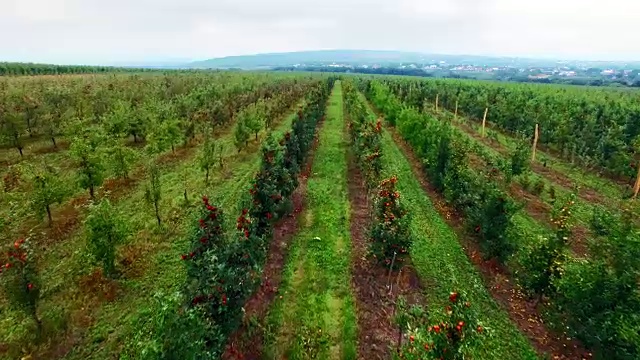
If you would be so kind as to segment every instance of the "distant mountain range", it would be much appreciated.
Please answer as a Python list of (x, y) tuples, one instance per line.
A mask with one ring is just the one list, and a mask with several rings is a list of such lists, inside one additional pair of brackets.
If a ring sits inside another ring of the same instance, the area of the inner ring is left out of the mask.
[(431, 64), (442, 62), (459, 65), (498, 66), (505, 66), (509, 65), (522, 67), (539, 66), (553, 66), (562, 63), (581, 64), (587, 66), (623, 65), (626, 63), (620, 62), (571, 61), (567, 62), (549, 59), (540, 59), (468, 55), (454, 55), (432, 54), (413, 52), (366, 50), (322, 50), (318, 51), (306, 51), (282, 53), (269, 53), (252, 55), (232, 56), (199, 61), (186, 64), (180, 67), (199, 69), (228, 69), (232, 68), (247, 69), (266, 69), (299, 65), (314, 66), (329, 65), (335, 63), (357, 65), (378, 65), (382, 66), (409, 63)]
[(406, 61), (419, 61), (424, 59), (424, 54), (408, 52), (390, 51), (360, 50), (323, 50), (319, 51), (308, 51), (281, 53), (271, 53), (251, 55), (233, 56), (218, 58), (195, 62), (186, 65), (192, 68), (233, 68), (252, 69), (269, 68), (283, 66), (292, 66), (301, 64), (310, 65), (323, 65), (335, 63), (355, 63), (359, 64), (376, 63), (394, 63)]

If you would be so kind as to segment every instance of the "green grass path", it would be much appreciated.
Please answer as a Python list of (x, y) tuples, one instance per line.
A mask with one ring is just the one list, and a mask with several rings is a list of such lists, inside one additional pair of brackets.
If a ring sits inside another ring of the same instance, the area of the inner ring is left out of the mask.
[(302, 217), (301, 230), (294, 239), (289, 258), (284, 270), (284, 278), (279, 295), (268, 316), (268, 331), (265, 357), (275, 359), (356, 359), (356, 323), (354, 301), (350, 286), (350, 260), (349, 211), (346, 152), (348, 144), (344, 131), (343, 105), (341, 84), (337, 81), (329, 101), (326, 119), (320, 131), (318, 147), (316, 151), (311, 175), (307, 187), (307, 205)]

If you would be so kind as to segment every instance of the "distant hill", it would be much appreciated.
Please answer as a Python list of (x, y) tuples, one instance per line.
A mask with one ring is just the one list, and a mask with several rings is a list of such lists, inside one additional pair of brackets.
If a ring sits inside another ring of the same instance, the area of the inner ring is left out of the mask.
[(321, 50), (319, 51), (306, 51), (282, 53), (269, 53), (261, 54), (223, 57), (189, 63), (182, 66), (187, 68), (202, 69), (210, 69), (214, 68), (225, 69), (233, 68), (248, 69), (268, 69), (276, 67), (301, 66), (322, 66), (334, 63), (360, 65), (392, 65), (404, 63), (411, 63), (430, 64), (442, 62), (461, 65), (496, 66), (553, 66), (558, 64), (558, 60), (548, 59), (538, 59), (511, 57), (467, 55), (454, 55), (432, 54), (414, 52), (367, 50)]
[(187, 66), (191, 68), (233, 68), (252, 69), (269, 68), (283, 66), (292, 66), (301, 64), (308, 65), (323, 65), (330, 64), (334, 62), (363, 64), (370, 63), (385, 62), (383, 63), (410, 61), (418, 61), (424, 58), (424, 54), (406, 52), (390, 51), (358, 50), (323, 50), (321, 51), (307, 51), (283, 53), (272, 53), (251, 55), (233, 56), (212, 59), (190, 63)]

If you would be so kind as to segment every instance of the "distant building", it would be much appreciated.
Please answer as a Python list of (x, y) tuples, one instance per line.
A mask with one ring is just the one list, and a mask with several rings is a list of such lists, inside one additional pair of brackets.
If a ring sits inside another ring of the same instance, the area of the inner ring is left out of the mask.
[(546, 74), (538, 74), (536, 75), (529, 75), (528, 78), (531, 79), (547, 79), (552, 75)]
[(577, 75), (578, 74), (574, 71), (560, 71), (558, 74), (558, 75), (568, 77), (572, 77)]

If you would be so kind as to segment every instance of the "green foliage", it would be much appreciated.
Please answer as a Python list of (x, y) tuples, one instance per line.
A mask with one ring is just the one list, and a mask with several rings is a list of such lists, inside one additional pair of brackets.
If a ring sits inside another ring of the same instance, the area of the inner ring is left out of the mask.
[(73, 159), (77, 162), (78, 168), (78, 182), (81, 188), (88, 189), (92, 198), (94, 198), (94, 192), (95, 188), (101, 185), (104, 179), (104, 167), (102, 155), (102, 149), (99, 147), (102, 142), (102, 138), (99, 133), (92, 132), (92, 129), (88, 129), (86, 133), (75, 138), (70, 147), (70, 153)]
[(114, 138), (118, 138), (125, 134), (128, 134), (130, 119), (133, 115), (130, 108), (130, 103), (123, 100), (118, 100), (113, 105), (111, 109), (101, 120), (107, 134)]
[(250, 137), (250, 129), (248, 128), (244, 118), (241, 117), (237, 119), (235, 128), (234, 129), (234, 143), (239, 152), (248, 145), (248, 141)]
[(531, 188), (531, 192), (533, 195), (540, 196), (544, 191), (545, 187), (545, 183), (543, 179), (539, 179), (533, 186), (532, 190)]
[(147, 150), (152, 153), (160, 153), (170, 149), (175, 153), (175, 146), (183, 141), (184, 134), (180, 127), (180, 122), (177, 117), (175, 110), (170, 104), (162, 103), (157, 104), (153, 104), (150, 109), (159, 115), (146, 123), (147, 127), (146, 131), (147, 137)]
[(593, 232), (598, 236), (607, 236), (614, 232), (617, 225), (617, 220), (613, 214), (605, 209), (606, 208), (600, 206), (596, 206), (593, 210), (592, 217), (590, 220), (590, 227)]
[(124, 145), (121, 140), (112, 138), (109, 141), (108, 146), (105, 150), (106, 155), (109, 157), (109, 164), (112, 172), (117, 176), (123, 179), (129, 178), (129, 174), (134, 163), (137, 158), (136, 152), (132, 149)]
[(515, 245), (511, 239), (510, 232), (512, 228), (512, 219), (518, 208), (514, 202), (506, 197), (504, 192), (495, 187), (488, 186), (480, 187), (481, 182), (477, 182), (478, 188), (482, 189), (477, 196), (477, 200), (466, 212), (469, 225), (473, 227), (473, 231), (480, 240), (486, 257), (494, 257), (504, 263), (513, 253), (515, 249)]
[(380, 174), (382, 169), (381, 160), (381, 136), (382, 126), (381, 121), (377, 121), (370, 116), (366, 106), (357, 90), (350, 82), (344, 82), (344, 90), (345, 106), (349, 115), (349, 125), (352, 145), (355, 151), (357, 158), (358, 164), (361, 169), (370, 188), (374, 188), (380, 180)]
[(41, 330), (41, 323), (38, 314), (38, 305), (40, 300), (41, 290), (41, 284), (33, 248), (29, 242), (22, 239), (16, 241), (10, 249), (6, 252), (7, 258), (0, 262), (0, 282), (10, 306), (23, 312), (34, 320), (38, 327), (38, 336)]
[(459, 114), (466, 116), (479, 123), (482, 120), (486, 106), (490, 108), (488, 119), (498, 128), (512, 134), (523, 134), (528, 138), (532, 137), (536, 124), (540, 124), (540, 133), (539, 144), (558, 150), (565, 159), (579, 162), (586, 168), (598, 166), (615, 175), (631, 177), (635, 175), (629, 164), (634, 162), (633, 144), (639, 133), (638, 120), (640, 116), (640, 109), (632, 92), (606, 91), (573, 87), (547, 86), (524, 84), (481, 82), (466, 80), (418, 79), (386, 79), (387, 83), (399, 98), (414, 107), (421, 107), (424, 99), (433, 99), (438, 94), (443, 109), (453, 112), (457, 100), (459, 105)]
[(58, 174), (52, 169), (46, 166), (42, 171), (38, 171), (32, 176), (33, 191), (31, 199), (32, 199), (32, 205), (37, 215), (41, 218), (47, 215), (50, 226), (52, 222), (51, 208), (50, 210), (51, 205), (61, 203), (66, 193), (66, 190)]
[(637, 284), (640, 277), (640, 265), (638, 261), (640, 254), (640, 234), (632, 225), (628, 214), (603, 213), (599, 218), (606, 221), (606, 231), (601, 231), (598, 238), (591, 244), (589, 259), (571, 261), (566, 264), (562, 278), (556, 280), (554, 284), (557, 288), (558, 295), (554, 301), (554, 307), (562, 314), (568, 314), (565, 318), (569, 331), (586, 345), (597, 349), (611, 359), (631, 359), (640, 357), (640, 334), (637, 330), (640, 326), (640, 291)]
[(126, 223), (122, 217), (118, 214), (116, 209), (111, 205), (108, 199), (103, 199), (99, 203), (91, 205), (89, 210), (89, 214), (85, 222), (87, 230), (87, 248), (94, 261), (101, 264), (105, 276), (114, 276), (116, 273), (115, 263), (116, 253), (116, 246), (122, 243), (126, 238), (128, 234), (128, 229)]
[(159, 167), (155, 163), (151, 162), (147, 167), (147, 171), (148, 181), (145, 187), (145, 201), (150, 205), (154, 207), (156, 218), (159, 227), (161, 224), (160, 209), (159, 209), (162, 196), (162, 190), (161, 175)]
[(258, 135), (260, 131), (265, 125), (264, 113), (264, 109), (259, 105), (261, 103), (257, 103), (249, 106), (245, 111), (245, 122), (247, 129), (251, 132), (255, 134), (255, 139), (258, 140)]
[(0, 104), (0, 143), (6, 146), (16, 148), (22, 157), (24, 145), (22, 139), (26, 131), (26, 126), (19, 113), (16, 105), (13, 101), (18, 101), (13, 97), (8, 97), (8, 104)]
[(205, 180), (207, 184), (209, 181), (209, 175), (210, 171), (215, 165), (218, 160), (216, 157), (216, 151), (217, 147), (215, 142), (210, 136), (206, 136), (200, 152), (198, 158), (198, 162), (200, 169), (205, 172)]
[(375, 206), (375, 218), (371, 233), (372, 242), (370, 251), (377, 261), (390, 267), (401, 268), (404, 264), (409, 255), (411, 244), (412, 242), (409, 230), (409, 220), (407, 211), (400, 202), (400, 194), (396, 189), (397, 178), (394, 176), (381, 182), (378, 189), (378, 195)]
[(184, 299), (182, 294), (176, 293), (168, 295), (163, 293), (154, 293), (138, 316), (132, 319), (131, 327), (138, 330), (133, 337), (125, 340), (124, 348), (119, 355), (119, 359), (128, 360), (183, 359), (187, 360), (218, 359), (220, 355), (208, 349), (206, 342), (207, 337), (212, 337), (220, 331), (217, 326), (206, 318), (201, 308), (195, 307), (183, 308)]
[(571, 209), (575, 203), (575, 194), (571, 193), (562, 201), (557, 201), (552, 212), (552, 221), (555, 231), (555, 236), (550, 238), (541, 237), (527, 245), (524, 250), (520, 252), (517, 261), (516, 277), (524, 289), (531, 295), (541, 296), (554, 294), (556, 290), (555, 282), (562, 278), (565, 264), (568, 258), (567, 254), (571, 233)]
[(529, 144), (523, 137), (517, 141), (516, 147), (510, 156), (510, 168), (512, 176), (518, 176), (525, 173), (530, 170), (530, 166), (531, 150)]
[[(512, 219), (519, 207), (492, 181), (496, 170), (478, 173), (470, 166), (466, 155), (469, 151), (469, 145), (459, 136), (449, 123), (441, 122), (427, 114), (423, 114), (413, 108), (403, 108), (395, 117), (395, 123), (401, 135), (411, 146), (424, 163), (427, 176), (436, 189), (444, 194), (446, 200), (465, 215), (467, 226), (478, 237), (487, 257), (495, 257), (504, 262), (514, 251), (514, 242), (512, 238)], [(381, 109), (385, 107), (384, 103), (394, 96), (384, 92), (386, 88), (374, 82), (373, 89), (374, 101), (379, 101)]]
[(423, 308), (417, 306), (407, 309), (404, 301), (400, 301), (400, 307), (396, 316), (396, 322), (405, 336), (406, 340), (394, 358), (399, 359), (419, 360), (426, 359), (443, 360), (462, 360), (467, 358), (467, 352), (479, 339), (487, 331), (477, 319), (477, 315), (475, 310), (464, 294), (454, 292), (449, 295), (449, 303), (440, 319), (436, 320), (434, 315)]
[(47, 101), (45, 112), (43, 115), (43, 126), (45, 134), (51, 139), (54, 147), (57, 147), (56, 138), (63, 134), (67, 124), (73, 116), (73, 112), (70, 108), (71, 104), (70, 93), (69, 89), (53, 87), (45, 91), (44, 96)]

